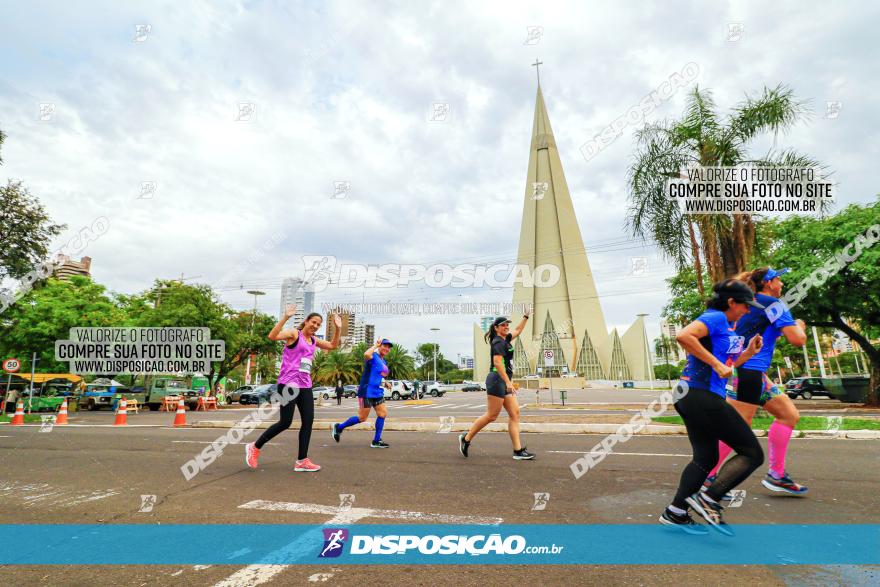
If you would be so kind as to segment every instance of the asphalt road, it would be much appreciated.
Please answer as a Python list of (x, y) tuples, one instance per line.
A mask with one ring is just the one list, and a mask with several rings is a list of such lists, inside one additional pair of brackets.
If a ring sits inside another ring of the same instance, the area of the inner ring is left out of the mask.
[[(189, 482), (179, 468), (222, 432), (215, 429), (176, 429), (160, 427), (56, 427), (44, 434), (37, 425), (15, 428), (0, 425), (0, 456), (4, 473), (0, 486), (0, 519), (5, 523), (225, 523), (322, 524), (332, 517), (326, 513), (241, 508), (254, 500), (313, 504), (320, 509), (338, 507), (341, 493), (355, 495), (355, 506), (380, 512), (355, 523), (407, 523), (383, 518), (382, 510), (402, 510), (436, 515), (499, 518), (505, 523), (611, 524), (652, 523), (671, 497), (689, 452), (686, 437), (635, 437), (611, 457), (577, 481), (567, 466), (602, 438), (597, 436), (525, 435), (525, 442), (539, 457), (530, 463), (511, 460), (508, 435), (487, 433), (478, 437), (467, 460), (458, 455), (455, 435), (395, 432), (384, 435), (393, 448), (383, 451), (369, 449), (370, 432), (347, 431), (339, 446), (324, 431), (316, 431), (309, 456), (325, 468), (315, 475), (292, 472), (297, 434), (288, 431), (264, 449), (259, 470), (248, 470), (243, 463), (243, 447), (235, 446)], [(290, 567), (192, 566), (89, 566), (3, 567), (3, 583), (21, 585), (275, 585), (320, 583), (346, 585), (478, 585), (520, 582), (549, 584), (678, 585), (699, 582), (710, 585), (782, 585), (877, 584), (880, 574), (875, 567), (741, 566), (551, 566), (545, 567), (295, 566)], [(741, 507), (727, 511), (729, 523), (880, 523), (879, 441), (795, 439), (787, 467), (798, 480), (812, 487), (808, 498), (774, 496), (761, 487), (758, 473), (740, 487), (748, 492)], [(535, 493), (550, 493), (546, 509), (534, 511)], [(152, 511), (141, 513), (143, 495), (156, 496)], [(131, 548), (149, 552), (149, 545), (131, 544)]]

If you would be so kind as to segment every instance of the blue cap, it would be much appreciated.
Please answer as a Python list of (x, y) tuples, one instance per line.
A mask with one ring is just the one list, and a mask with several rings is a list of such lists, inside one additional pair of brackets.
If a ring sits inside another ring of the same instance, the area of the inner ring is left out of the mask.
[(387, 339), (382, 339), (381, 344), (382, 346), (386, 345), (390, 347), (393, 347), (393, 343), (389, 340), (386, 338)]
[(764, 282), (768, 282), (775, 278), (785, 274), (791, 270), (789, 268), (785, 268), (780, 270), (776, 270), (771, 268), (767, 272), (763, 279)]

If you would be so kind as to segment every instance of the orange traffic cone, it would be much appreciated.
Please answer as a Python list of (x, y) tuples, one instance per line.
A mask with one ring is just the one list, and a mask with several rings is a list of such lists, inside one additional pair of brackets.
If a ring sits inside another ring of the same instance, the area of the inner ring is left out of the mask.
[(124, 397), (119, 400), (119, 405), (116, 414), (116, 418), (114, 422), (114, 426), (122, 426), (127, 425), (127, 418), (126, 401)]
[(64, 399), (63, 403), (61, 404), (60, 409), (55, 421), (54, 425), (64, 425), (68, 424), (68, 400)]
[(24, 425), (24, 410), (23, 401), (19, 400), (16, 406), (16, 410), (13, 418), (10, 425)]
[(186, 426), (185, 404), (183, 399), (179, 399), (178, 409), (173, 423), (173, 427)]

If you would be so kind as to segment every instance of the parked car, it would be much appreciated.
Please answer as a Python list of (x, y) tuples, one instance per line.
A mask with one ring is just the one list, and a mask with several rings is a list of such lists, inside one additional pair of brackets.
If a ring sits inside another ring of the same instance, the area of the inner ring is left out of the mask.
[(350, 385), (344, 385), (343, 397), (347, 398), (352, 397), (357, 397), (358, 385), (354, 385), (348, 384)]
[[(390, 391), (390, 397), (393, 400), (410, 399), (415, 396), (414, 385), (410, 382), (399, 380), (385, 380), (385, 386), (386, 390)], [(386, 392), (385, 396), (388, 397), (388, 393)]]
[(275, 392), (277, 388), (277, 384), (267, 384), (257, 386), (252, 390), (241, 393), (239, 402), (244, 405), (258, 405), (269, 402), (269, 398), (273, 392)]
[(231, 392), (227, 398), (227, 401), (230, 403), (240, 402), (240, 398), (243, 393), (252, 391), (258, 386), (254, 385), (245, 385), (238, 388)]
[(794, 399), (798, 397), (808, 400), (816, 395), (820, 395), (829, 397), (833, 397), (829, 390), (827, 389), (819, 378), (809, 377), (803, 377), (790, 380), (786, 383), (785, 388), (786, 393), (790, 398)]
[(314, 399), (324, 398), (324, 400), (328, 400), (332, 397), (335, 398), (336, 391), (334, 387), (322, 386), (317, 387), (313, 387), (313, 395)]
[(435, 381), (427, 381), (423, 383), (423, 387), (424, 393), (433, 397), (441, 397), (445, 394), (446, 390), (442, 383)]
[(463, 386), (461, 390), (464, 392), (481, 391), (485, 390), (485, 384), (480, 382), (472, 381), (463, 381)]

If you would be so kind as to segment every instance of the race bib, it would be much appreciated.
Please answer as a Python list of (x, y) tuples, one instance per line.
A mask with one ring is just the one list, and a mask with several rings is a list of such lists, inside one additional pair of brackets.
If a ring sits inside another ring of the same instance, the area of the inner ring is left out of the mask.
[(745, 338), (742, 336), (732, 335), (728, 337), (729, 339), (729, 346), (726, 354), (738, 354), (742, 352), (744, 348), (745, 344)]
[(300, 361), (299, 372), (307, 373), (311, 373), (312, 363), (312, 359), (303, 357)]

